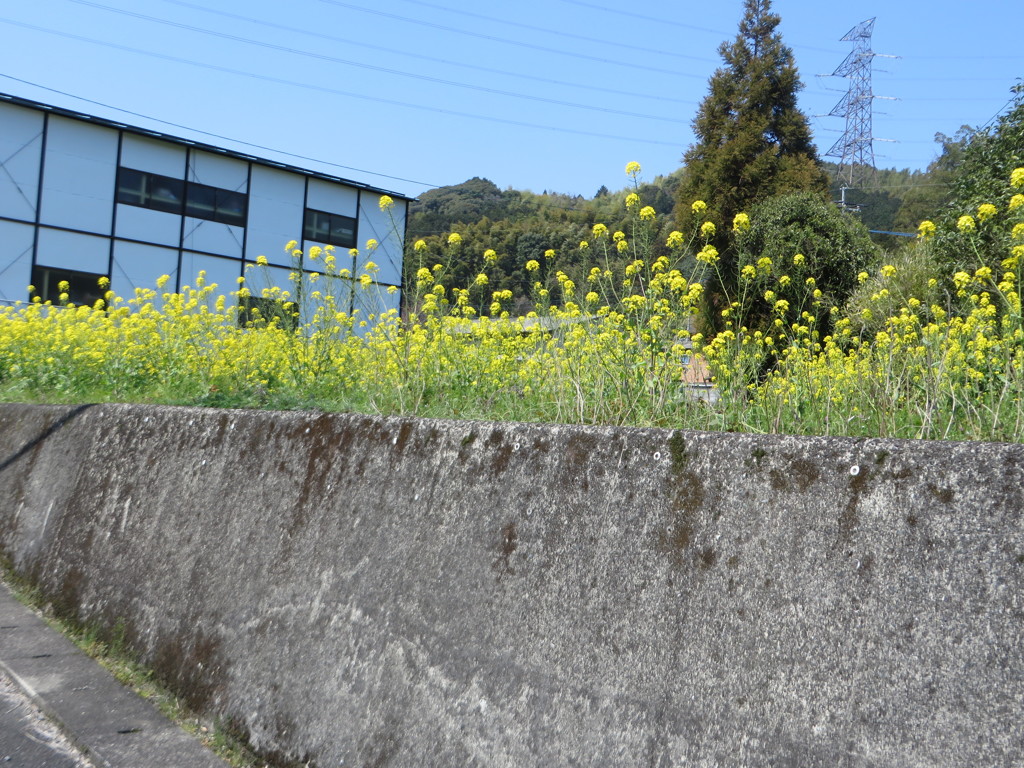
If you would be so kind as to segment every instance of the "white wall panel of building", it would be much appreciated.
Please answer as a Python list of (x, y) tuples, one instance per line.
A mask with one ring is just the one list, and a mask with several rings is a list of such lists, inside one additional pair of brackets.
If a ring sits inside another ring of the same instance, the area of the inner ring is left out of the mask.
[[(311, 284), (307, 281), (304, 291), (306, 295), (303, 297), (301, 318), (303, 322), (312, 322), (319, 307), (333, 308), (333, 312), (343, 312), (348, 315), (351, 310), (353, 284), (351, 280), (321, 278), (315, 283)], [(333, 297), (332, 302), (327, 300), (327, 296)], [(314, 294), (319, 293), (319, 297)]]
[(339, 214), (355, 218), (358, 210), (359, 193), (356, 189), (335, 184), (318, 179), (313, 178), (309, 180), (307, 207), (316, 210)]
[(190, 154), (188, 180), (206, 185), (244, 193), (248, 191), (248, 163), (240, 160), (194, 149)]
[(41, 223), (110, 235), (115, 192), (118, 134), (115, 130), (54, 115), (48, 121), (42, 188)]
[(184, 248), (238, 258), (242, 258), (242, 246), (244, 241), (245, 233), (244, 228), (207, 220), (186, 217), (183, 244)]
[(237, 291), (239, 287), (237, 280), (241, 273), (241, 261), (183, 251), (181, 255), (181, 282), (195, 287), (197, 277), (201, 271), (205, 271), (205, 280), (207, 285), (216, 284), (216, 288), (211, 296), (211, 307), (217, 295), (224, 295), (228, 300), (228, 306), (237, 302), (230, 294)]
[(185, 179), (186, 148), (166, 142), (126, 133), (123, 138), (120, 162), (122, 166), (178, 179)]
[(367, 319), (371, 315), (378, 315), (391, 309), (397, 310), (400, 305), (400, 291), (388, 292), (389, 286), (375, 284), (364, 288), (357, 284), (354, 297), (354, 306), (362, 319)]
[[(360, 252), (356, 266), (357, 275), (364, 273), (366, 261), (373, 261), (380, 269), (373, 277), (379, 282), (391, 285), (399, 285), (401, 281), (402, 247), (405, 227), (405, 204), (398, 200), (389, 211), (381, 211), (379, 205), (380, 195), (364, 191), (361, 196), (359, 223), (358, 227)], [(370, 254), (365, 247), (366, 242), (371, 238), (377, 240), (379, 245), (375, 251)]]
[(0, 216), (34, 222), (37, 202), (40, 161), (42, 156), (43, 130), (44, 119), (42, 113), (6, 104), (0, 104)]
[(303, 231), (305, 188), (305, 178), (296, 174), (254, 165), (248, 203), (248, 234), (246, 244), (246, 259), (253, 260), (263, 254), (271, 263), (287, 265), (291, 257), (283, 251), (284, 247), (290, 240), (301, 240)]
[(156, 289), (156, 280), (165, 273), (170, 278), (164, 290), (173, 290), (176, 284), (178, 267), (178, 250), (122, 241), (114, 241), (114, 264), (111, 276), (111, 287), (117, 295), (127, 300), (133, 297), (136, 288)]
[(39, 231), (36, 263), (43, 266), (107, 276), (111, 240), (107, 238), (41, 227)]
[(138, 240), (156, 244), (178, 247), (181, 237), (182, 218), (180, 215), (118, 203), (115, 229), (117, 237)]
[(12, 303), (16, 301), (24, 301), (28, 299), (27, 287), (31, 282), (32, 252), (34, 237), (34, 226), (0, 220), (0, 304)]

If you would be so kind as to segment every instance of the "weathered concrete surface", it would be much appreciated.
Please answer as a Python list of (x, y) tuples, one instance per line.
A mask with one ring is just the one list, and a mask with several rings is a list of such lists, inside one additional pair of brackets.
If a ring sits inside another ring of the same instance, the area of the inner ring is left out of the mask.
[(89, 408), (1, 406), (0, 419), (0, 544), (21, 572), (30, 575), (59, 607), (84, 621), (121, 622), (135, 648), (193, 704), (231, 719), (265, 751), (326, 765), (389, 766), (886, 766), (1020, 766), (1024, 756), (1024, 448), (1015, 445), (802, 438), (103, 405)]

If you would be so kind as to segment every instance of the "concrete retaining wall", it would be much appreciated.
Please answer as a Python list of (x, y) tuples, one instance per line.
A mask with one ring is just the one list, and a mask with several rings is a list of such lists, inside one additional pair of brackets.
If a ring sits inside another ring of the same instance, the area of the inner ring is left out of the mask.
[(143, 658), (195, 707), (231, 720), (265, 752), (322, 766), (893, 766), (1019, 766), (1024, 759), (1024, 448), (1014, 445), (805, 438), (126, 406), (52, 407), (0, 405), (0, 545), (19, 571), (32, 577), (60, 609), (86, 622), (116, 623)]

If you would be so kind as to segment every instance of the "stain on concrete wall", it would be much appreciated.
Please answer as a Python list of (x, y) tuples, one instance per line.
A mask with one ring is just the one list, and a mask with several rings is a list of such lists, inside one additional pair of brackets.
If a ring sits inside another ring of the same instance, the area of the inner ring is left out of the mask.
[(810, 438), (103, 405), (84, 408), (6, 405), (0, 409), (0, 544), (18, 570), (32, 578), (63, 613), (117, 629), (160, 676), (193, 705), (231, 721), (269, 755), (322, 765), (641, 766), (1015, 766), (1024, 762), (1024, 448), (1013, 445)]

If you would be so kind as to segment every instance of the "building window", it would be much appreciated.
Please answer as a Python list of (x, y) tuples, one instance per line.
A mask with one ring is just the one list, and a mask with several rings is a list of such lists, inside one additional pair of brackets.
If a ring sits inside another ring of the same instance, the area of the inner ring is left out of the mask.
[(118, 170), (117, 193), (117, 202), (166, 212), (181, 214), (183, 207), (185, 181), (182, 180), (122, 167)]
[(69, 295), (67, 301), (79, 305), (93, 305), (99, 299), (104, 297), (105, 290), (101, 288), (98, 283), (102, 275), (58, 268), (53, 268), (36, 265), (32, 272), (32, 284), (35, 288), (35, 294), (41, 297), (44, 302), (49, 301), (56, 305), (63, 304), (60, 300), (60, 283), (65, 280), (68, 284), (68, 288), (65, 292)]
[(186, 215), (194, 217), (231, 225), (244, 227), (246, 222), (247, 195), (241, 193), (191, 182), (187, 184)]
[(219, 188), (122, 167), (118, 171), (118, 202), (130, 205), (177, 214), (184, 213), (189, 216), (241, 227), (245, 227), (247, 212), (247, 194)]
[(346, 248), (356, 247), (356, 218), (316, 210), (306, 209), (305, 216), (304, 239)]

